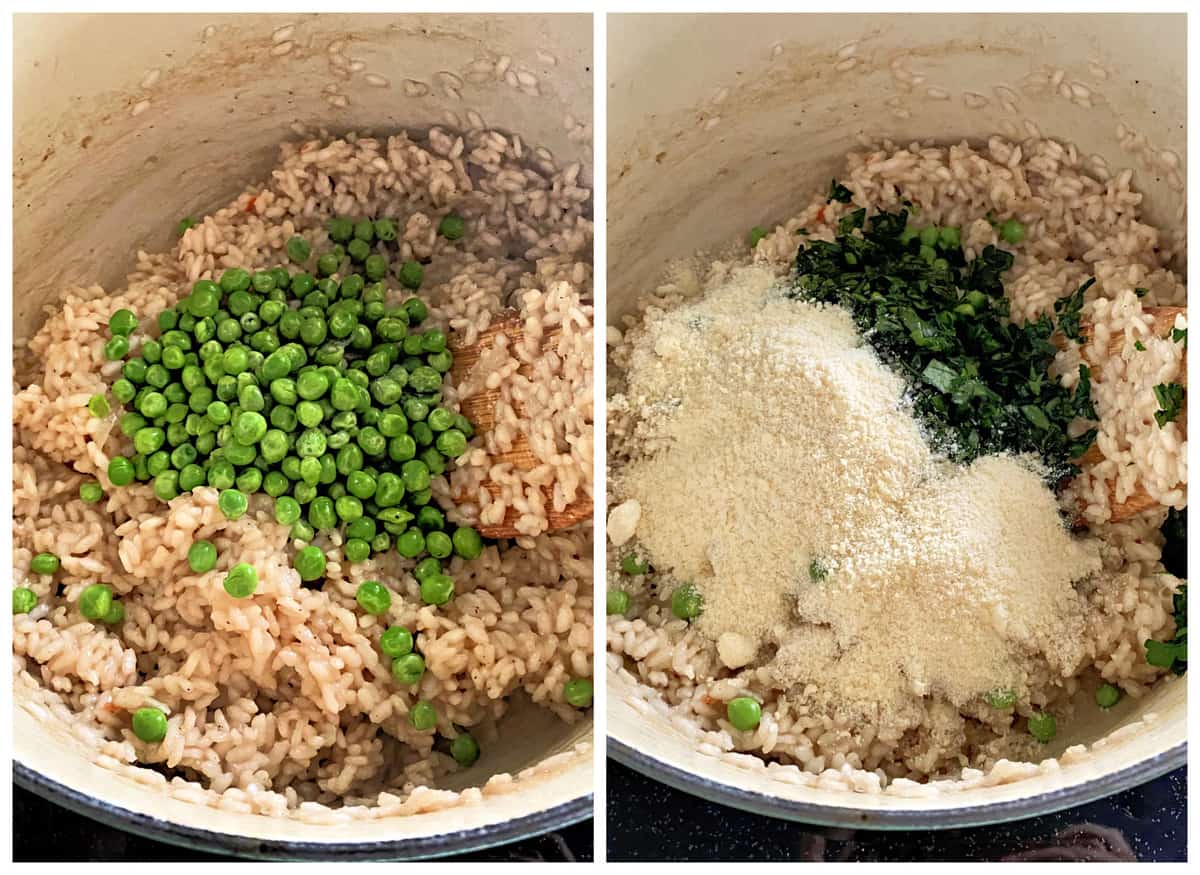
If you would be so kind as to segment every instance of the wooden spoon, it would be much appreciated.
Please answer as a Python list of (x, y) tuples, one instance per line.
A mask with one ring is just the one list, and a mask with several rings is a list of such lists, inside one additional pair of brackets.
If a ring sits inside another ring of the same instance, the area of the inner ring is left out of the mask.
[[(491, 348), (497, 335), (506, 334), (511, 346), (523, 342), (524, 326), (520, 314), (514, 311), (506, 311), (499, 314), (490, 326), (479, 334), (475, 344), (466, 346), (452, 336), (449, 345), (454, 355), (451, 375), (456, 385), (462, 385), (484, 352)], [(489, 433), (496, 425), (496, 405), (500, 397), (500, 390), (484, 389), (461, 400), (461, 411), (471, 422), (479, 433)], [(593, 500), (582, 494), (561, 512), (554, 510), (551, 501), (553, 486), (552, 482), (542, 487), (547, 499), (548, 531), (555, 531), (571, 527), (592, 516)], [(525, 436), (519, 433), (513, 441), (511, 450), (492, 456), (492, 464), (509, 463), (517, 470), (530, 471), (542, 464), (534, 454)], [(502, 523), (476, 526), (479, 532), (487, 538), (512, 538), (522, 534), (514, 527), (521, 514), (510, 506)], [(542, 350), (552, 345), (561, 333), (561, 326), (554, 326), (545, 332), (542, 339)], [(485, 480), (483, 486), (495, 497), (501, 494), (500, 486)], [(530, 365), (522, 365), (517, 371), (527, 377), (531, 376)], [(524, 413), (518, 406), (516, 413), (521, 417)]]
[[(1140, 486), (1122, 502), (1116, 502), (1115, 484), (1109, 487), (1110, 522), (1121, 522), (1156, 506), (1157, 502)], [(1145, 309), (1145, 313), (1153, 318), (1151, 334), (1158, 337), (1164, 336), (1174, 325), (1177, 315), (1186, 314), (1186, 307), (1156, 307)], [(1076, 462), (1083, 467), (1102, 461), (1103, 456), (1097, 445), (1093, 444)], [(1117, 334), (1110, 338), (1107, 353), (1111, 355), (1119, 353), (1124, 343), (1124, 335)], [(1082, 357), (1090, 364), (1096, 363), (1088, 356), (1091, 348), (1090, 341), (1081, 348)], [(1186, 400), (1185, 407), (1177, 421), (1186, 438)], [(1180, 371), (1180, 383), (1186, 386), (1186, 365)], [(1080, 327), (1085, 337), (1090, 336), (1091, 325), (1085, 324)], [(1056, 336), (1054, 341), (1062, 347), (1066, 345), (1065, 337)], [(1183, 361), (1186, 363), (1186, 349), (1183, 353)]]

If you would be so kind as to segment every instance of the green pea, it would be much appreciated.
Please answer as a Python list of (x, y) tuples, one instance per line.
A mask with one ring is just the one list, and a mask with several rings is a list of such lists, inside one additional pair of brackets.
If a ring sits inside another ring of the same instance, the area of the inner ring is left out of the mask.
[(132, 401), (136, 394), (136, 389), (130, 381), (124, 378), (120, 378), (113, 383), (111, 389), (113, 395), (121, 404), (127, 404)]
[(315, 532), (311, 526), (305, 520), (300, 520), (293, 525), (290, 533), (291, 539), (306, 543), (311, 542), (315, 536)]
[(12, 609), (14, 614), (25, 614), (31, 612), (37, 604), (37, 597), (31, 588), (23, 587), (15, 587), (12, 592)]
[(371, 539), (370, 544), (372, 552), (377, 553), (381, 553), (385, 552), (391, 548), (392, 544), (391, 536), (386, 532), (380, 532)]
[(676, 617), (689, 621), (697, 617), (702, 613), (703, 603), (701, 596), (692, 583), (685, 583), (675, 589), (671, 597), (671, 610)]
[(458, 527), (452, 536), (455, 553), (462, 558), (469, 560), (476, 559), (481, 555), (483, 547), (482, 539), (478, 532), (472, 527)]
[(85, 588), (82, 592), (79, 599), (79, 610), (84, 617), (91, 620), (101, 620), (110, 610), (113, 598), (111, 587), (105, 584), (94, 584)]
[(423, 700), (415, 703), (409, 713), (410, 724), (419, 731), (427, 731), (436, 727), (437, 723), (437, 713), (433, 704)]
[(734, 698), (727, 703), (727, 719), (737, 730), (745, 732), (754, 730), (759, 724), (761, 719), (761, 705), (754, 698), (742, 696)]
[(1099, 707), (1106, 710), (1116, 705), (1121, 697), (1121, 691), (1115, 686), (1106, 682), (1098, 688), (1095, 695), (1096, 701)]
[(289, 496), (281, 495), (275, 500), (275, 518), (277, 522), (282, 525), (288, 526), (292, 525), (300, 519), (301, 513), (301, 508), (298, 502), (293, 498)]
[(119, 456), (110, 460), (107, 470), (107, 474), (110, 482), (117, 486), (124, 486), (133, 482), (134, 476), (134, 470), (132, 462), (127, 458)]
[(203, 468), (197, 464), (193, 463), (185, 466), (179, 473), (179, 487), (181, 491), (189, 492), (199, 486), (203, 485), (205, 481), (205, 473)]
[(218, 500), (218, 507), (229, 521), (239, 519), (247, 512), (248, 502), (247, 496), (239, 490), (227, 488), (220, 493)]
[(167, 717), (159, 708), (149, 707), (141, 707), (134, 712), (131, 723), (134, 734), (138, 739), (146, 743), (157, 744), (165, 738), (168, 727)]
[(92, 416), (98, 418), (104, 418), (110, 414), (111, 409), (106, 399), (103, 395), (96, 394), (92, 396), (87, 403), (87, 407)]
[[(192, 292), (185, 301), (187, 312), (196, 320), (212, 316), (220, 309), (221, 291), (218, 285), (210, 280), (199, 280), (193, 285)], [(181, 320), (180, 327), (184, 330), (191, 330), (184, 327)]]
[(419, 582), (423, 582), (427, 578), (442, 572), (442, 567), (441, 562), (437, 559), (432, 557), (428, 557), (417, 563), (413, 570), (413, 575)]
[(153, 490), (156, 496), (162, 501), (166, 502), (171, 500), (179, 494), (178, 481), (178, 471), (172, 470), (164, 470), (156, 475), (153, 486)]
[(235, 440), (245, 446), (254, 444), (264, 437), (268, 429), (267, 421), (260, 413), (251, 411), (242, 411), (233, 422), (233, 432)]
[(636, 554), (630, 553), (623, 558), (621, 562), (622, 571), (627, 574), (633, 576), (644, 575), (648, 573), (650, 569), (650, 565), (647, 561), (638, 558)]
[(420, 591), (422, 599), (426, 604), (435, 605), (441, 605), (447, 603), (453, 598), (455, 589), (453, 579), (443, 573), (427, 576), (420, 584)]
[(118, 361), (126, 357), (129, 351), (129, 341), (123, 334), (114, 336), (104, 344), (104, 354), (106, 358), (111, 361)]
[(370, 246), (366, 241), (360, 239), (356, 239), (347, 244), (346, 251), (353, 262), (362, 264), (369, 255), (371, 251)]
[(620, 590), (609, 590), (606, 595), (606, 613), (609, 615), (622, 615), (626, 614), (630, 606), (630, 598), (627, 592)]
[(444, 432), (437, 437), (435, 445), (438, 451), (449, 458), (457, 458), (466, 452), (467, 441), (463, 433), (454, 428)]
[(453, 357), (449, 350), (442, 350), (442, 351), (428, 355), (427, 362), (430, 367), (440, 374), (448, 373), (453, 365)]
[(408, 260), (403, 263), (400, 269), (398, 276), (400, 283), (405, 287), (414, 290), (419, 289), (422, 284), (424, 276), (424, 271), (422, 265), (418, 262), (414, 260)]
[(375, 253), (366, 256), (364, 260), (364, 270), (367, 278), (373, 281), (377, 281), (381, 280), (387, 276), (389, 269), (389, 265), (387, 259), (382, 255)]
[(430, 555), (435, 558), (441, 559), (449, 557), (453, 553), (452, 537), (441, 531), (434, 531), (428, 533), (426, 537), (426, 548)]
[(297, 552), (293, 562), (295, 570), (299, 573), (302, 581), (309, 582), (322, 578), (325, 574), (326, 558), (320, 548), (314, 545), (310, 545), (303, 548)]
[(984, 700), (990, 707), (998, 709), (1009, 708), (1016, 704), (1017, 698), (1017, 694), (1015, 690), (1011, 689), (997, 689), (989, 692), (984, 695)]
[(320, 276), (328, 276), (336, 272), (338, 269), (340, 261), (336, 255), (332, 253), (325, 253), (318, 258), (317, 267), (317, 271)]
[(263, 472), (257, 468), (249, 468), (239, 474), (235, 480), (235, 484), (238, 490), (244, 493), (253, 493), (259, 491), (263, 480)]
[(573, 707), (583, 709), (591, 706), (593, 698), (593, 686), (590, 680), (583, 678), (576, 678), (568, 681), (563, 687), (564, 700)]
[(1025, 226), (1018, 220), (1014, 218), (1010, 218), (999, 225), (998, 230), (1002, 239), (1012, 245), (1018, 245), (1025, 239), (1026, 233)]
[(410, 492), (420, 491), (428, 487), (431, 479), (428, 467), (419, 460), (411, 460), (403, 464), (401, 471), (401, 478), (406, 489)]
[(258, 588), (258, 576), (254, 567), (247, 563), (238, 563), (230, 569), (223, 582), (224, 589), (231, 597), (239, 599), (250, 597)]
[(356, 470), (349, 473), (346, 483), (348, 491), (351, 495), (361, 500), (371, 499), (375, 494), (377, 487), (376, 479), (365, 472)]
[(452, 739), (450, 747), (451, 755), (459, 765), (465, 768), (475, 763), (479, 759), (480, 751), (478, 743), (470, 734), (463, 733)]
[(1057, 734), (1057, 724), (1055, 719), (1052, 715), (1042, 712), (1036, 712), (1028, 717), (1027, 722), (1029, 732), (1037, 741), (1043, 744), (1049, 743)]
[(409, 316), (410, 324), (417, 325), (425, 319), (428, 315), (428, 310), (423, 301), (415, 297), (406, 300), (402, 306)]
[(419, 682), (425, 670), (425, 660), (419, 653), (409, 653), (392, 660), (391, 669), (394, 679), (405, 685), (414, 685)]
[(938, 244), (941, 248), (950, 249), (956, 249), (961, 248), (961, 233), (958, 227), (942, 227), (939, 232)]
[(452, 213), (445, 216), (439, 224), (438, 233), (447, 240), (456, 241), (462, 238), (465, 234), (466, 226), (464, 218)]
[(369, 558), (371, 550), (368, 540), (353, 538), (348, 538), (343, 545), (343, 552), (347, 561), (351, 563), (357, 563), (362, 562)]
[[(294, 236), (287, 241), (285, 248), (288, 258), (295, 263), (303, 263), (311, 256), (311, 247), (307, 240), (300, 236)], [(295, 291), (296, 278), (293, 278), (293, 291)]]
[(363, 516), (363, 507), (361, 501), (357, 498), (351, 495), (347, 495), (338, 498), (335, 503), (335, 509), (338, 518), (344, 522), (350, 522)]
[(308, 512), (308, 521), (317, 531), (333, 529), (337, 524), (337, 518), (334, 507), (334, 502), (326, 496), (321, 496), (313, 499)]
[(144, 383), (147, 369), (145, 361), (139, 357), (131, 359), (125, 363), (122, 369), (122, 374), (126, 379), (135, 384)]
[(425, 550), (425, 539), (423, 534), (418, 528), (410, 528), (397, 538), (396, 547), (397, 551), (403, 556), (407, 558), (414, 558)]
[(343, 217), (336, 217), (330, 219), (327, 224), (327, 228), (330, 238), (336, 242), (344, 243), (353, 237), (354, 230), (354, 224), (350, 219)]
[(401, 462), (413, 459), (418, 451), (415, 439), (410, 434), (402, 434), (391, 438), (388, 442), (388, 457), (394, 461)]
[(51, 575), (57, 572), (60, 567), (60, 560), (58, 556), (52, 553), (46, 552), (42, 552), (34, 556), (31, 561), (30, 567), (32, 572), (41, 575)]
[(366, 612), (375, 615), (385, 614), (391, 606), (391, 592), (378, 581), (363, 581), (356, 590), (356, 601)]
[(103, 497), (103, 490), (99, 483), (93, 480), (89, 480), (82, 483), (79, 488), (79, 498), (86, 503), (91, 504), (99, 502)]
[(217, 560), (217, 550), (211, 542), (206, 540), (201, 540), (193, 543), (187, 552), (187, 561), (190, 569), (195, 573), (200, 574), (210, 571), (215, 567)]

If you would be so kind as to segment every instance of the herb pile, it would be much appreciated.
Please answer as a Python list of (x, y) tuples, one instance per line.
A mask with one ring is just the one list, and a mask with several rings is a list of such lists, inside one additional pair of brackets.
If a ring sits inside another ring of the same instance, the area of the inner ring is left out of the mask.
[[(1095, 438), (1095, 430), (1073, 439), (1067, 429), (1074, 418), (1095, 419), (1088, 368), (1081, 364), (1078, 388), (1072, 393), (1046, 372), (1057, 351), (1050, 337), (1058, 330), (1071, 339), (1080, 340), (1080, 312), (1089, 282), (1055, 306), (1055, 315), (1020, 325), (1011, 319), (1000, 276), (1012, 266), (1013, 255), (990, 245), (969, 264), (962, 250), (959, 228), (910, 227), (908, 210), (867, 216), (861, 207), (841, 218), (835, 242), (809, 241), (797, 251), (794, 297), (839, 305), (851, 312), (857, 326), (884, 362), (901, 371), (914, 387), (913, 407), (934, 446), (958, 463), (996, 452), (1038, 453), (1053, 479), (1078, 472), (1072, 461), (1083, 454)], [(834, 182), (829, 198), (841, 201), (848, 192)]]

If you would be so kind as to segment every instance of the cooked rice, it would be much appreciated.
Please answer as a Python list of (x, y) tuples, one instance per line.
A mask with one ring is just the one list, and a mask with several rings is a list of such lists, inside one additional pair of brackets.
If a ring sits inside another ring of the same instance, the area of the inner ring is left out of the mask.
[[(590, 524), (546, 534), (544, 505), (524, 500), (528, 536), (488, 546), (477, 561), (451, 560), (457, 596), (441, 608), (422, 604), (410, 561), (393, 551), (352, 566), (344, 562), (337, 532), (316, 538), (328, 557), (326, 584), (307, 589), (292, 568), (288, 529), (275, 523), (269, 498), (253, 495), (247, 516), (230, 522), (216, 508), (216, 491), (203, 487), (163, 504), (144, 483), (114, 489), (105, 475), (109, 456), (129, 453), (129, 441), (115, 427), (121, 408), (102, 420), (90, 417), (85, 402), (120, 370), (101, 353), (111, 312), (132, 308), (145, 328), (201, 279), (235, 266), (255, 270), (286, 263), (284, 242), (300, 231), (320, 250), (332, 214), (396, 216), (402, 258), (431, 258), (422, 295), (430, 305), (430, 322), (472, 341), (502, 308), (516, 307), (537, 330), (569, 323), (561, 349), (528, 378), (506, 371), (498, 382), (520, 401), (520, 417), (510, 408), (504, 422), (542, 444), (549, 470), (540, 476), (564, 497), (591, 490), (591, 411), (572, 411), (563, 398), (591, 387), (591, 192), (579, 181), (579, 164), (560, 169), (540, 156), (531, 161), (517, 138), (479, 128), (460, 134), (434, 128), (424, 142), (400, 136), (286, 143), (268, 185), (254, 186), (186, 232), (172, 252), (139, 255), (126, 287), (111, 294), (97, 286), (69, 289), (25, 348), (18, 342), (14, 448), (14, 586), (31, 586), (40, 600), (32, 613), (14, 617), (14, 671), (22, 705), (37, 714), (71, 724), (103, 766), (202, 805), (323, 822), (414, 813), (470, 802), (511, 789), (512, 776), (495, 774), (481, 789), (436, 790), (439, 779), (458, 768), (451, 756), (433, 749), (434, 734), (412, 730), (406, 715), (418, 699), (434, 703), (441, 737), (469, 727), (486, 755), (515, 696), (527, 698), (571, 723), (583, 716), (562, 697), (567, 679), (592, 676), (592, 536)], [(522, 498), (521, 483), (493, 498), (480, 485), (491, 471), (496, 442), (477, 437), (457, 468), (435, 482), (436, 493), (479, 495), (451, 515), (462, 523), (504, 511)], [(412, 628), (428, 667), (418, 686), (397, 685), (376, 645), (379, 631), (392, 623)], [(126, 608), (125, 622), (111, 627), (81, 619), (76, 603), (83, 588), (97, 581), (110, 584)], [(144, 744), (131, 733), (128, 713), (147, 704), (167, 708), (170, 728), (162, 744)], [(236, 561), (254, 564), (262, 581), (254, 597), (235, 601), (224, 593), (221, 579)], [(394, 592), (387, 616), (366, 615), (355, 605), (355, 588), (362, 579), (379, 579)], [(186, 549), (198, 538), (213, 540), (221, 557), (217, 569), (197, 576), (186, 566)], [(453, 210), (468, 221), (467, 236), (452, 244), (435, 233), (440, 218)], [(62, 568), (53, 578), (30, 574), (31, 557), (42, 550), (61, 556)], [(583, 743), (518, 774), (531, 778), (588, 752)], [(78, 500), (79, 484), (98, 477), (106, 498), (92, 506)], [(446, 403), (456, 407), (463, 387), (446, 386)], [(391, 303), (411, 294), (395, 287)]]
[[(812, 690), (780, 687), (758, 662), (736, 671), (723, 667), (715, 643), (669, 611), (670, 588), (618, 571), (625, 549), (609, 548), (609, 587), (624, 589), (633, 597), (629, 615), (608, 617), (608, 668), (635, 686), (634, 707), (666, 718), (703, 752), (745, 768), (763, 769), (784, 782), (909, 796), (1015, 780), (1058, 765), (1044, 754), (1018, 723), (1035, 710), (1049, 710), (1064, 722), (1074, 714), (1073, 696), (1104, 681), (1118, 685), (1127, 696), (1140, 699), (1164, 673), (1145, 662), (1143, 641), (1173, 636), (1172, 593), (1180, 581), (1162, 571), (1160, 527), (1169, 507), (1186, 507), (1186, 426), (1182, 421), (1157, 428), (1152, 386), (1182, 373), (1182, 345), (1146, 337), (1146, 307), (1186, 304), (1186, 287), (1170, 267), (1177, 255), (1175, 238), (1141, 222), (1130, 170), (1098, 182), (1073, 146), (1042, 138), (1013, 144), (996, 137), (983, 146), (891, 145), (849, 154), (841, 181), (853, 194), (853, 204), (827, 203), (823, 193), (757, 243), (752, 259), (783, 274), (792, 266), (800, 228), (812, 239), (834, 240), (839, 217), (862, 205), (895, 211), (905, 199), (921, 206), (920, 223), (960, 226), (968, 260), (993, 243), (1014, 251), (1016, 262), (1004, 281), (1015, 319), (1035, 318), (1093, 275), (1097, 281), (1087, 295), (1083, 319), (1092, 323), (1095, 342), (1089, 349), (1103, 458), (1074, 481), (1063, 499), (1082, 511), (1103, 544), (1104, 569), (1080, 590), (1089, 608), (1086, 636), (1087, 657), (1065, 677), (1048, 669), (1029, 680), (1031, 695), (1012, 712), (980, 706), (956, 710), (932, 698), (901, 726), (852, 722), (822, 711)], [(642, 335), (642, 320), (719, 286), (743, 255), (728, 261), (675, 265), (664, 284), (640, 302), (641, 311), (609, 334), (612, 365), (609, 422), (610, 507), (623, 502), (619, 474), (625, 462), (647, 453), (634, 402), (623, 397), (621, 375)], [(1139, 486), (1163, 505), (1120, 523), (1108, 522), (1110, 489), (1121, 502)], [(724, 715), (728, 700), (748, 694), (764, 703), (761, 723), (750, 732), (735, 731)], [(984, 216), (1017, 217), (1028, 229), (1024, 244), (1009, 248)], [(1075, 374), (1079, 351), (1069, 349), (1056, 360), (1055, 370)], [(1105, 341), (1132, 325), (1124, 347), (1110, 356)], [(1062, 754), (1063, 764), (1085, 754), (1077, 744)]]

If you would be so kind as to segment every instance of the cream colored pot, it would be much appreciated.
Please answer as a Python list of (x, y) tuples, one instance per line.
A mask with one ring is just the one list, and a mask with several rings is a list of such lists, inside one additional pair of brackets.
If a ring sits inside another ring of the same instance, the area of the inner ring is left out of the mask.
[[(632, 310), (639, 296), (652, 288), (666, 261), (730, 242), (751, 227), (784, 219), (842, 168), (842, 157), (861, 135), (906, 143), (916, 139), (981, 140), (996, 132), (1024, 138), (1028, 119), (1042, 134), (1075, 142), (1084, 153), (1098, 153), (1114, 168), (1133, 166), (1149, 221), (1168, 229), (1184, 229), (1183, 163), (1186, 145), (1185, 19), (1181, 16), (801, 15), (610, 16), (608, 43), (608, 295), (610, 324)], [(1047, 753), (1055, 755), (1070, 744), (1092, 744), (1124, 724), (1134, 726), (1078, 762), (1014, 783), (916, 798), (806, 788), (779, 782), (762, 769), (743, 769), (697, 752), (663, 715), (634, 707), (633, 686), (609, 672), (607, 714), (610, 755), (668, 784), (741, 808), (809, 822), (868, 827), (950, 827), (1026, 817), (1099, 798), (1183, 765), (1186, 759), (1186, 683), (1170, 679), (1148, 697), (1076, 726)], [(902, 55), (928, 79), (909, 93), (898, 88), (890, 65)], [(1120, 125), (1153, 144), (1144, 160), (1121, 150)], [(1055, 69), (1065, 69), (1066, 95), (1050, 79)], [(1010, 95), (996, 86), (1017, 90), (1015, 113), (1002, 104)]]
[[(19, 16), (15, 19), (14, 278), (14, 334), (27, 337), (41, 320), (42, 306), (70, 282), (100, 282), (112, 289), (129, 270), (137, 249), (162, 250), (171, 244), (174, 225), (182, 215), (201, 215), (226, 203), (275, 165), (278, 144), (300, 129), (386, 133), (400, 128), (421, 129), (476, 111), (491, 125), (519, 133), (527, 143), (546, 146), (558, 159), (591, 165), (591, 145), (564, 121), (567, 115), (587, 125), (592, 113), (590, 16), (331, 15), (204, 15)], [(357, 859), (439, 855), (497, 844), (578, 821), (591, 814), (592, 768), (590, 752), (576, 752), (505, 794), (486, 796), (481, 803), (437, 813), (328, 826), (223, 812), (173, 800), (92, 764), (62, 723), (37, 718), (17, 696), (14, 711), (14, 776), (19, 783), (87, 815), (168, 841), (257, 856)], [(459, 777), (461, 787), (482, 784), (493, 772), (517, 773), (591, 739), (591, 721), (568, 727), (544, 710), (529, 705), (508, 717), (504, 750)], [(482, 55), (504, 57), (538, 75), (538, 97), (499, 81), (457, 82), (441, 71), (459, 74)], [(328, 47), (334, 40), (345, 40), (344, 52), (367, 66), (347, 82), (332, 72)]]

